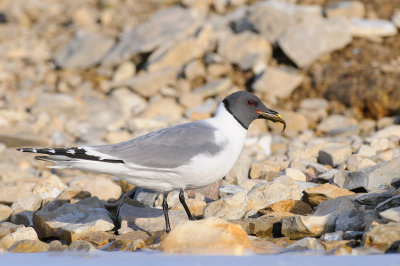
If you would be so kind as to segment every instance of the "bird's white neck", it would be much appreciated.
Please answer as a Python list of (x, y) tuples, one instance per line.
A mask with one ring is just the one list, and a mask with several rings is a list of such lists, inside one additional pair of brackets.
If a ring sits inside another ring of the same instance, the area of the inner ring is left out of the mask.
[(225, 107), (223, 103), (221, 103), (218, 108), (214, 117), (209, 119), (208, 123), (210, 123), (228, 136), (235, 136), (235, 137), (238, 141), (243, 140), (243, 142), (247, 132), (247, 131), (233, 116)]

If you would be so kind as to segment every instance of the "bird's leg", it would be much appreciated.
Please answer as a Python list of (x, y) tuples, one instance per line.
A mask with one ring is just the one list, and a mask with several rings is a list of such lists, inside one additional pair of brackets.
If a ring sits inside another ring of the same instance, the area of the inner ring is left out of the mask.
[(180, 188), (179, 199), (185, 210), (190, 221), (191, 220), (195, 220), (195, 219), (191, 213), (185, 201), (184, 192), (184, 191), (185, 190), (181, 189)]
[(168, 205), (167, 200), (168, 192), (163, 194), (163, 200), (162, 205), (165, 219), (166, 227), (166, 232), (169, 233), (171, 231), (169, 219), (168, 210)]

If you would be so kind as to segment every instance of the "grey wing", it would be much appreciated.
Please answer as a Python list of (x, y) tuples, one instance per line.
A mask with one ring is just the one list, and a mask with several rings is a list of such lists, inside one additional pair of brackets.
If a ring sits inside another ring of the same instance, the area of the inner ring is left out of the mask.
[(96, 146), (90, 146), (90, 148), (96, 151), (122, 160), (126, 163), (131, 163), (147, 167), (158, 168), (174, 168), (189, 162), (195, 156), (199, 154), (207, 154), (212, 155), (218, 153), (223, 147), (215, 142), (215, 128), (203, 121), (199, 121), (175, 126), (150, 133), (126, 142), (116, 144)]

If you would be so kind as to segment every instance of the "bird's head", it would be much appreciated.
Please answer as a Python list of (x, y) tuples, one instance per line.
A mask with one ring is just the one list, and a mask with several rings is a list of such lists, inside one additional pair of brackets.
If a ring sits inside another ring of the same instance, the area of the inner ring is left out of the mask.
[(283, 118), (282, 115), (277, 112), (266, 107), (262, 101), (255, 95), (251, 93), (244, 91), (238, 91), (227, 96), (223, 101), (225, 107), (244, 128), (248, 129), (249, 125), (256, 119), (266, 119), (274, 122), (283, 124), (283, 128), (282, 133), (286, 127), (286, 123)]

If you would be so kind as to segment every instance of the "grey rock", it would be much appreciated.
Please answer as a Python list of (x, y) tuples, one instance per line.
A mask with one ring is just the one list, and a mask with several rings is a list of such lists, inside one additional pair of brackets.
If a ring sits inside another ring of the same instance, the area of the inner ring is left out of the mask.
[(347, 196), (341, 196), (343, 197), (338, 197), (333, 199), (327, 200), (318, 205), (317, 209), (316, 210), (313, 215), (318, 216), (323, 216), (331, 214), (334, 214), (337, 218), (337, 215), (345, 211), (355, 209), (355, 206), (352, 200)]
[(130, 58), (140, 53), (147, 53), (152, 51), (164, 43), (181, 38), (194, 31), (198, 23), (199, 18), (198, 14), (194, 11), (175, 6), (173, 7), (167, 8), (155, 13), (150, 20), (140, 25), (127, 34), (120, 36), (120, 40), (109, 52), (105, 57), (103, 61), (104, 64), (115, 64)]
[(248, 208), (249, 209), (259, 210), (275, 203), (283, 200), (290, 199), (299, 200), (301, 196), (300, 191), (296, 182), (296, 181), (286, 176), (280, 176), (271, 181), (264, 184), (260, 184), (255, 186), (249, 191), (248, 196), (249, 201)]
[(357, 154), (353, 154), (347, 158), (346, 162), (346, 166), (347, 170), (352, 171), (357, 171), (363, 168), (375, 166), (376, 164), (376, 162), (370, 159), (366, 158), (363, 157)]
[(107, 210), (103, 208), (93, 208), (79, 204), (71, 204), (67, 203), (60, 206), (61, 203), (54, 202), (54, 204), (48, 204), (40, 210), (34, 214), (33, 221), (34, 227), (40, 237), (57, 237), (69, 243), (75, 240), (83, 234), (95, 231), (109, 231), (114, 228), (114, 224)]
[(341, 17), (352, 18), (363, 18), (365, 14), (365, 8), (364, 4), (360, 1), (342, 1), (344, 2), (339, 2), (333, 3), (327, 6), (324, 10), (325, 15), (329, 18)]
[(320, 174), (318, 175), (318, 179), (321, 179), (327, 181), (333, 181), (334, 176), (340, 173), (340, 170), (336, 169), (332, 169), (322, 174)]
[(342, 48), (351, 41), (351, 35), (345, 20), (339, 19), (329, 19), (311, 18), (310, 18), (288, 28), (278, 40), (279, 45), (286, 55), (299, 67), (305, 67), (309, 65), (323, 54)]
[(359, 196), (355, 198), (355, 203), (362, 205), (365, 205), (374, 208), (380, 203), (392, 197), (393, 196), (392, 193), (386, 192), (374, 192), (370, 193), (367, 193), (363, 195)]
[(330, 135), (334, 135), (335, 134), (331, 132), (337, 131), (341, 128), (345, 128), (344, 129), (348, 128), (357, 124), (357, 122), (355, 119), (341, 115), (335, 114), (333, 115), (328, 116), (330, 117), (325, 118), (318, 124), (317, 129), (319, 132)]
[(319, 216), (312, 215), (308, 216), (297, 215), (295, 216), (287, 217), (282, 220), (282, 228), (281, 230), (283, 235), (288, 237), (291, 239), (300, 239), (306, 237), (310, 237), (320, 236), (325, 233), (333, 231), (334, 223), (334, 219), (335, 217), (331, 215)]
[(364, 232), (362, 231), (348, 231), (344, 232), (343, 236), (343, 240), (351, 240), (355, 239), (359, 240), (363, 238)]
[(351, 148), (346, 145), (337, 144), (333, 144), (319, 151), (318, 156), (318, 162), (322, 164), (327, 164), (332, 166), (335, 167), (345, 162), (345, 161), (351, 154)]
[(23, 225), (27, 227), (32, 227), (33, 225), (33, 216), (34, 212), (30, 211), (24, 211), (12, 215), (11, 218), (11, 222), (15, 224)]
[(265, 37), (273, 44), (287, 29), (289, 27), (304, 20), (310, 19), (310, 17), (322, 17), (322, 12), (321, 7), (316, 5), (300, 6), (290, 3), (282, 1), (260, 1), (250, 7), (247, 17), (247, 21), (252, 25), (255, 30)]
[(82, 31), (78, 31), (73, 39), (63, 48), (57, 53), (55, 57), (55, 61), (56, 65), (62, 68), (87, 68), (99, 63), (102, 58), (114, 44), (114, 40), (110, 39), (94, 33)]
[(397, 207), (391, 208), (390, 208), (384, 211), (379, 213), (379, 214), (381, 217), (386, 219), (390, 221), (396, 222), (400, 222), (400, 206)]
[(139, 73), (131, 78), (118, 82), (111, 82), (110, 85), (113, 88), (124, 86), (131, 88), (135, 92), (141, 96), (149, 98), (155, 96), (161, 89), (169, 84), (169, 82), (173, 81), (176, 77), (179, 71), (178, 67), (168, 67), (155, 71), (147, 72), (143, 72)]
[(233, 167), (228, 173), (225, 177), (226, 181), (232, 184), (240, 185), (242, 182), (246, 181), (249, 177), (249, 173), (251, 165), (251, 160), (250, 156), (246, 153), (244, 151), (239, 157), (237, 161)]
[(218, 95), (226, 91), (232, 86), (232, 81), (228, 78), (222, 78), (207, 83), (199, 87), (193, 89), (193, 93), (201, 95), (203, 99), (214, 96)]
[(207, 51), (214, 50), (214, 31), (210, 24), (205, 24), (200, 27), (195, 33), (187, 37), (176, 40), (171, 40), (159, 46), (148, 58), (144, 67), (149, 71), (156, 71), (168, 67), (179, 67), (195, 59), (201, 58)]
[(375, 166), (361, 169), (356, 172), (351, 172), (347, 177), (343, 186), (349, 190), (359, 188), (363, 188), (369, 191), (373, 191), (378, 189), (382, 185), (389, 185), (391, 181), (395, 178), (399, 176), (398, 170), (400, 166), (400, 158), (395, 158), (387, 162), (383, 162)]
[(222, 185), (219, 189), (219, 196), (220, 198), (224, 198), (224, 197), (233, 195), (239, 192), (246, 191), (243, 187), (234, 185), (226, 184), (228, 185)]
[(392, 179), (391, 184), (391, 186), (392, 186), (397, 189), (400, 187), (400, 177), (399, 177)]
[[(125, 227), (129, 227), (135, 230), (140, 230), (148, 232), (163, 231), (165, 230), (165, 221), (162, 209), (150, 208), (145, 208), (133, 206), (125, 203), (120, 207), (118, 219), (121, 224), (121, 228)], [(187, 216), (184, 210), (169, 210), (169, 217), (172, 229), (180, 222), (183, 221), (187, 221)]]
[(304, 76), (298, 73), (292, 69), (282, 67), (278, 68), (272, 67), (268, 67), (265, 71), (260, 74), (252, 85), (253, 90), (258, 93), (262, 95), (263, 98), (268, 99), (273, 102), (277, 99), (284, 99), (290, 96), (294, 89), (300, 85), (304, 78)]
[(155, 202), (159, 194), (159, 192), (143, 188), (137, 188), (134, 195), (134, 200), (135, 200), (142, 203), (144, 205), (150, 207), (154, 207)]
[(246, 212), (248, 202), (247, 191), (242, 191), (232, 195), (231, 195), (210, 203), (204, 208), (203, 217), (205, 218), (212, 217), (216, 217), (221, 218), (227, 220), (234, 220), (243, 218)]
[(400, 194), (397, 195), (380, 203), (376, 206), (376, 210), (380, 212), (384, 211), (391, 208), (400, 206)]
[(241, 70), (249, 70), (254, 67), (258, 63), (264, 64), (268, 61), (272, 54), (272, 48), (268, 40), (257, 34), (249, 31), (246, 31), (238, 34), (234, 34), (230, 32), (221, 35), (218, 42), (218, 48), (217, 52), (222, 56), (234, 64), (238, 65)]
[(327, 233), (323, 234), (320, 238), (320, 240), (325, 241), (338, 241), (343, 240), (343, 231), (337, 231), (335, 232)]
[(8, 222), (1, 222), (0, 225), (0, 238), (4, 237), (4, 236), (16, 231), (17, 229), (25, 227), (22, 225), (18, 225)]
[(350, 19), (350, 28), (351, 34), (356, 37), (363, 37), (367, 38), (382, 37), (393, 36), (397, 34), (397, 30), (395, 26), (392, 22), (386, 20), (376, 19), (359, 19), (353, 18), (355, 19)]
[(335, 230), (338, 231), (364, 231), (364, 229), (366, 225), (366, 220), (365, 216), (364, 211), (356, 209), (352, 209), (352, 210), (345, 211), (339, 214), (336, 220), (335, 226)]

